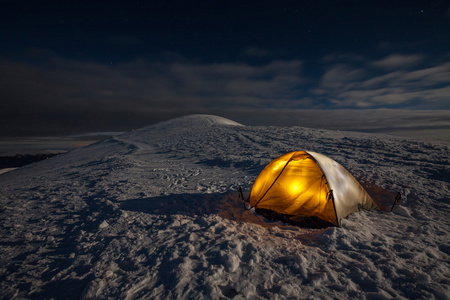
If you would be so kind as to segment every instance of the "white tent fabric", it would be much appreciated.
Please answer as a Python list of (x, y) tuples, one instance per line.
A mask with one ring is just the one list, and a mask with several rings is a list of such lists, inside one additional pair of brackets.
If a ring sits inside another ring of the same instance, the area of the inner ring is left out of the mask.
[(305, 151), (314, 158), (324, 174), (328, 182), (329, 189), (332, 190), (338, 225), (340, 225), (342, 219), (353, 213), (363, 209), (371, 210), (374, 209), (378, 209), (378, 207), (362, 186), (359, 183), (344, 167), (332, 159), (324, 155), (310, 151)]

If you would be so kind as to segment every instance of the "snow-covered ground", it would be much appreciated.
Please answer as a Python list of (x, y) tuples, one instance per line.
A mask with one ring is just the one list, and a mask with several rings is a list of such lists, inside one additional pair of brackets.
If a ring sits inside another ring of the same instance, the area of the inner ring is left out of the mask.
[[(450, 299), (450, 182), (450, 145), (442, 142), (428, 142), (381, 135), (311, 129), (299, 127), (249, 127), (215, 116), (195, 115), (172, 120), (128, 133), (0, 175), (0, 287), (2, 299), (26, 298), (47, 299), (104, 299), (110, 297), (119, 299), (244, 299)], [(287, 152), (303, 149), (325, 154), (340, 163), (358, 179), (371, 185), (372, 190), (400, 192), (404, 198), (393, 213), (371, 211), (356, 213), (343, 220), (341, 228), (305, 229), (269, 221), (244, 209), (235, 192), (240, 185), (247, 193), (260, 171), (274, 158)]]
[(3, 168), (1, 169), (0, 170), (0, 174), (6, 173), (14, 170), (18, 168)]

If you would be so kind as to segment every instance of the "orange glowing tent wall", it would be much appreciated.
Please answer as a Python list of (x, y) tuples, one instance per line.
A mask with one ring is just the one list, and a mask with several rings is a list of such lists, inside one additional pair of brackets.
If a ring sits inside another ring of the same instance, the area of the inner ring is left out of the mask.
[(379, 209), (375, 203), (364, 189), (348, 171), (335, 161), (323, 155), (309, 151), (295, 151), (283, 155), (275, 159), (264, 168), (255, 181), (250, 193), (249, 200), (252, 207), (264, 209), (285, 215), (310, 217), (314, 216), (340, 227), (341, 220), (350, 214), (361, 209)]

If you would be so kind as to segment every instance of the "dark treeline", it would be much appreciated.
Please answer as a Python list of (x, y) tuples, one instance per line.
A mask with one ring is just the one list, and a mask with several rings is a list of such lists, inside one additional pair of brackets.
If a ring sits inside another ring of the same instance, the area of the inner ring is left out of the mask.
[(18, 154), (14, 156), (0, 156), (0, 169), (5, 168), (12, 168), (19, 167), (52, 157), (56, 155), (59, 155), (61, 153), (57, 153), (55, 154), (38, 154), (32, 155), (28, 154), (22, 155), (23, 154)]

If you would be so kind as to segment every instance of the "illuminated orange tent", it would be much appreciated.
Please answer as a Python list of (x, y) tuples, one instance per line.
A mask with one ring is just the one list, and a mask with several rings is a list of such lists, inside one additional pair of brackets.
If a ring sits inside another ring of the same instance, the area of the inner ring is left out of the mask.
[(249, 198), (250, 205), (261, 212), (270, 212), (280, 216), (302, 218), (316, 218), (336, 226), (340, 226), (341, 220), (349, 215), (362, 209), (370, 210), (379, 208), (357, 180), (343, 167), (335, 161), (321, 154), (309, 151), (295, 151), (283, 155), (275, 159), (264, 168), (255, 181), (251, 190)]

